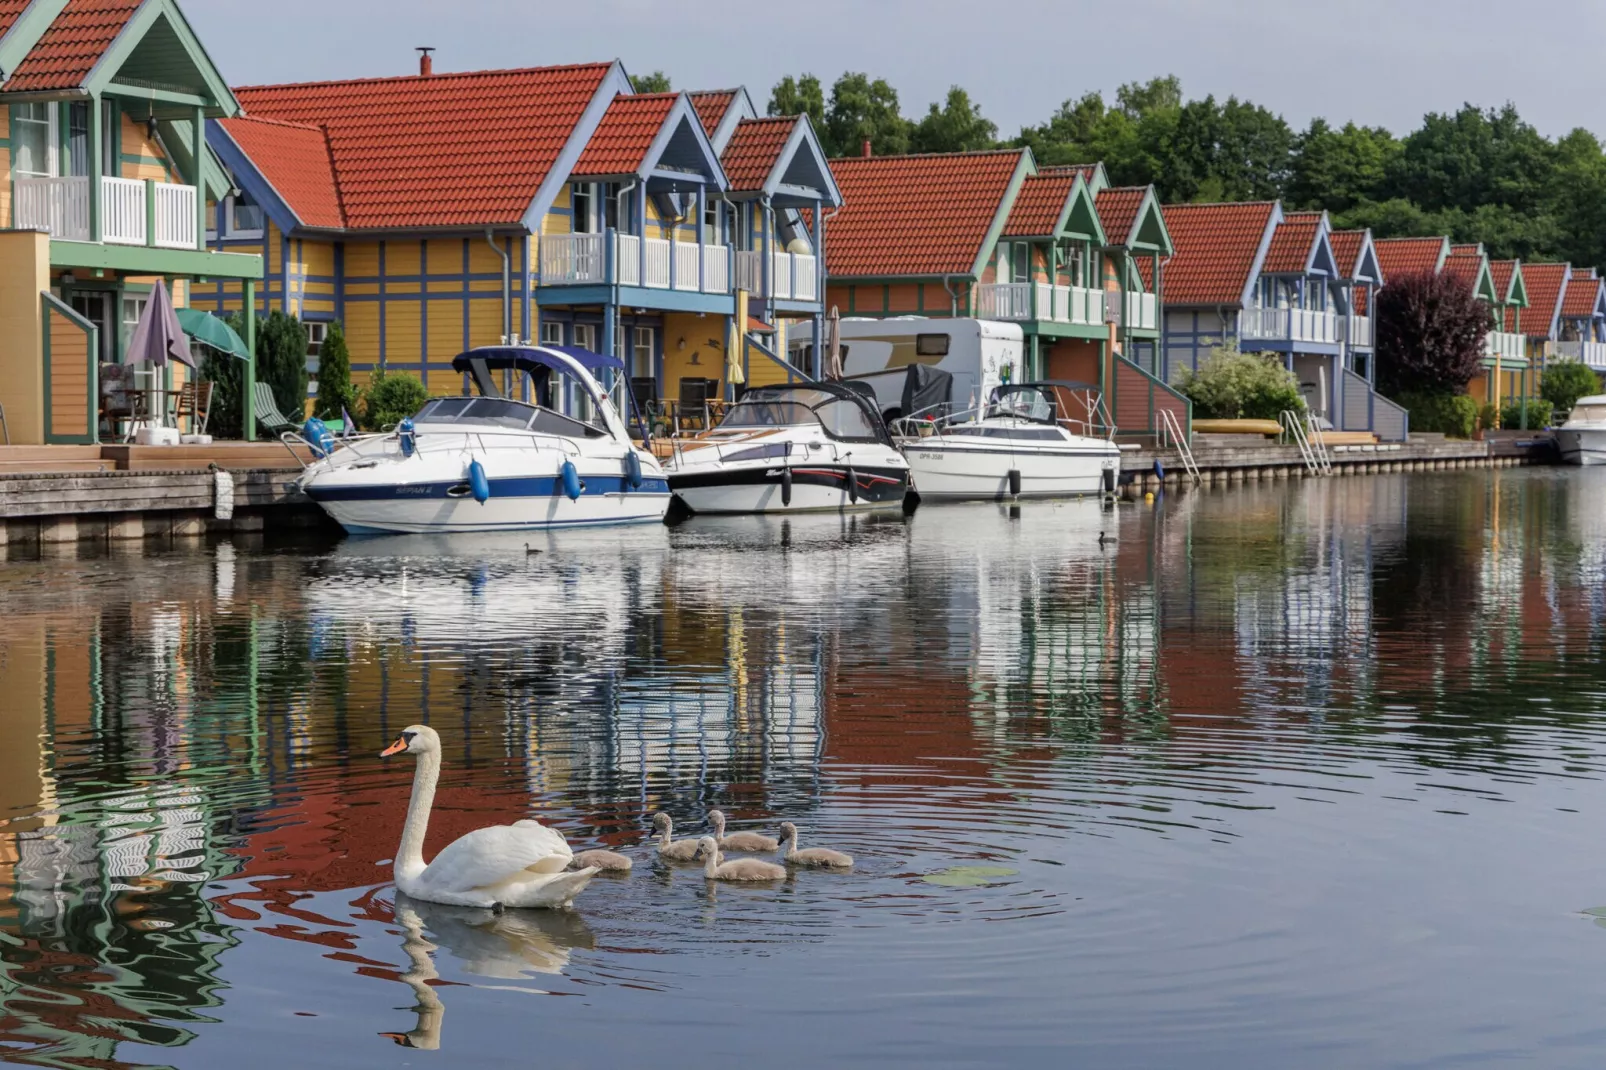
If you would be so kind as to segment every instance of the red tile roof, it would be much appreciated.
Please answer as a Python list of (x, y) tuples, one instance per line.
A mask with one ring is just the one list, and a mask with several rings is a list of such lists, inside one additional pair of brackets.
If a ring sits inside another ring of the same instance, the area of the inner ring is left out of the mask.
[(1083, 164), (1059, 165), (1041, 168), (1039, 174), (1055, 175), (1064, 174), (1080, 174), (1086, 182), (1090, 184), (1094, 181), (1098, 167), (1097, 163)]
[(23, 11), (28, 7), (30, 0), (0, 0), (0, 38), (9, 31)]
[[(1473, 246), (1471, 252), (1452, 252), (1445, 260), (1441, 268), (1441, 273), (1461, 281), (1470, 288), (1476, 287), (1485, 261), (1483, 255)], [(1453, 248), (1467, 249), (1466, 246)]]
[(1402, 238), (1375, 240), (1374, 247), (1385, 279), (1392, 279), (1408, 275), (1437, 272), (1445, 241), (1443, 237), (1427, 238)]
[(603, 64), (242, 88), (235, 92), (249, 116), (324, 127), (349, 228), (437, 227), (513, 223), (524, 213), (612, 65)]
[(1305, 272), (1320, 229), (1320, 215), (1316, 213), (1299, 213), (1286, 216), (1275, 231), (1262, 267), (1262, 273), (1279, 274), (1301, 274)]
[(848, 157), (830, 162), (845, 204), (832, 221), (826, 248), (828, 274), (839, 277), (968, 275), (981, 254), (983, 242), (1001, 206), (1015, 172), (1026, 158), (1022, 149), (980, 152), (892, 157)]
[(1053, 234), (1075, 183), (1076, 175), (1074, 171), (1065, 170), (1047, 174), (1035, 174), (1025, 179), (1010, 211), (1003, 234), (1012, 237), (1035, 237)]
[(1494, 289), (1498, 300), (1502, 303), (1506, 302), (1510, 293), (1513, 277), (1518, 261), (1514, 260), (1490, 261), (1489, 265)]
[(1481, 245), (1474, 243), (1468, 244), (1451, 244), (1450, 251), (1450, 255), (1461, 255), (1476, 256), (1483, 252)]
[(737, 90), (694, 91), (688, 94), (708, 137), (712, 138), (737, 97)]
[(1274, 210), (1276, 202), (1249, 202), (1233, 204), (1189, 204), (1165, 206), (1162, 212), (1176, 252), (1164, 265), (1165, 299), (1169, 305), (1237, 305), (1241, 300)]
[(1567, 285), (1562, 305), (1562, 316), (1570, 318), (1589, 318), (1595, 316), (1602, 283), (1600, 279), (1588, 276), (1575, 275)]
[(618, 95), (611, 104), (573, 169), (575, 176), (599, 176), (632, 174), (638, 171), (647, 153), (680, 96), (675, 93)]
[(71, 0), (20, 63), (4, 86), (6, 92), (61, 90), (79, 87), (143, 0)]
[(740, 120), (720, 160), (733, 191), (755, 191), (761, 189), (773, 170), (782, 152), (795, 131), (799, 116)]
[(1353, 278), (1358, 266), (1366, 235), (1365, 230), (1350, 230), (1346, 231), (1331, 231), (1328, 235), (1341, 278)]
[(1542, 264), (1524, 264), (1523, 277), (1529, 300), (1529, 307), (1522, 316), (1523, 333), (1532, 337), (1548, 338), (1553, 320), (1558, 310), (1569, 273), (1569, 264), (1546, 263)]
[(1131, 237), (1131, 230), (1150, 187), (1133, 187), (1107, 188), (1100, 191), (1096, 198), (1096, 208), (1108, 243), (1115, 246), (1126, 245)]
[(305, 226), (334, 229), (344, 228), (346, 222), (325, 131), (320, 127), (247, 117), (220, 120), (220, 125), (235, 143), (254, 163)]

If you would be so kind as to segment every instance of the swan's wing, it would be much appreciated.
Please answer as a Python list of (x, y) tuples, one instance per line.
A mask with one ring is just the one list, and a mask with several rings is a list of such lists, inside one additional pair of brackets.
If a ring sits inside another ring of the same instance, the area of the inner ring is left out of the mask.
[(565, 870), (573, 853), (561, 834), (534, 821), (522, 821), (510, 826), (493, 826), (470, 832), (448, 845), (430, 862), (423, 879), (435, 887), (466, 891), (487, 888), (530, 873), (559, 873)]

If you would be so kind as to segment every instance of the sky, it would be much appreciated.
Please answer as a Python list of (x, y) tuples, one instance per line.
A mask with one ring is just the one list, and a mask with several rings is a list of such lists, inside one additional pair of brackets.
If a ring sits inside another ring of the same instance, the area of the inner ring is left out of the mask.
[(407, 74), (417, 71), (414, 46), (435, 46), (437, 72), (620, 59), (633, 75), (663, 69), (678, 89), (748, 86), (760, 111), (780, 76), (812, 71), (827, 84), (848, 69), (886, 78), (897, 89), (904, 114), (917, 118), (953, 84), (964, 86), (1005, 137), (1046, 119), (1063, 100), (1165, 74), (1178, 74), (1189, 97), (1238, 95), (1279, 113), (1298, 128), (1316, 116), (1408, 132), (1426, 112), (1515, 103), (1524, 118), (1552, 137), (1581, 126), (1606, 134), (1606, 68), (1592, 54), (1606, 35), (1606, 3), (1589, 0), (1354, 0), (1341, 4), (1288, 0), (824, 0), (790, 6), (744, 0), (702, 0), (681, 6), (646, 0), (592, 0), (572, 5), (536, 0), (258, 0), (180, 0), (224, 76), (234, 85)]

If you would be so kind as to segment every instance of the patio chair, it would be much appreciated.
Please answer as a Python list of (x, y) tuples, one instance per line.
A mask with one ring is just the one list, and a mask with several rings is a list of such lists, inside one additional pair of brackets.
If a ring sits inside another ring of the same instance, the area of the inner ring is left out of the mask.
[(710, 425), (710, 402), (712, 391), (711, 384), (718, 382), (705, 378), (681, 378), (679, 382), (679, 398), (677, 403), (675, 419), (675, 431), (679, 431), (693, 422), (698, 430), (707, 430)]
[(656, 378), (650, 376), (632, 377), (629, 382), (632, 400), (644, 424), (657, 434), (660, 428), (667, 428), (667, 421), (660, 398)]
[(268, 383), (259, 381), (253, 384), (253, 395), (256, 420), (271, 434), (276, 436), (287, 430), (296, 430), (301, 426), (284, 416), (278, 409), (271, 387)]
[(190, 423), (190, 435), (204, 435), (209, 421), (210, 406), (214, 388), (214, 383), (208, 380), (191, 380), (183, 384), (176, 398), (174, 413), (175, 425), (178, 420), (188, 417)]

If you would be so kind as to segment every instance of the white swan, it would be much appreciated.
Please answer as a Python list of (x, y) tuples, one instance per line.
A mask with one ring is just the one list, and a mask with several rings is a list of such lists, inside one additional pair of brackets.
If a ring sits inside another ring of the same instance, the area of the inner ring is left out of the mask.
[(743, 831), (734, 832), (727, 836), (725, 831), (726, 819), (722, 811), (716, 809), (708, 812), (707, 821), (714, 831), (714, 836), (722, 850), (741, 852), (772, 852), (778, 850), (780, 844), (777, 840), (758, 833)]
[(443, 904), (487, 908), (551, 908), (568, 906), (597, 871), (594, 867), (565, 873), (573, 855), (563, 835), (532, 820), (474, 830), (448, 845), (426, 866), (422, 851), (441, 764), (440, 736), (426, 725), (413, 725), (403, 731), (397, 741), (381, 753), (382, 758), (405, 752), (418, 757), (410, 804), (393, 868), (396, 887), (414, 899)]
[(853, 867), (853, 856), (831, 849), (821, 848), (798, 849), (799, 834), (796, 825), (791, 822), (783, 822), (781, 826), (781, 843), (787, 847), (784, 857), (786, 864), (822, 868), (845, 869)]
[(783, 866), (757, 859), (745, 858), (722, 862), (717, 842), (713, 837), (706, 836), (697, 841), (699, 853), (705, 860), (705, 876), (707, 880), (741, 881), (746, 882), (783, 880), (789, 875)]

